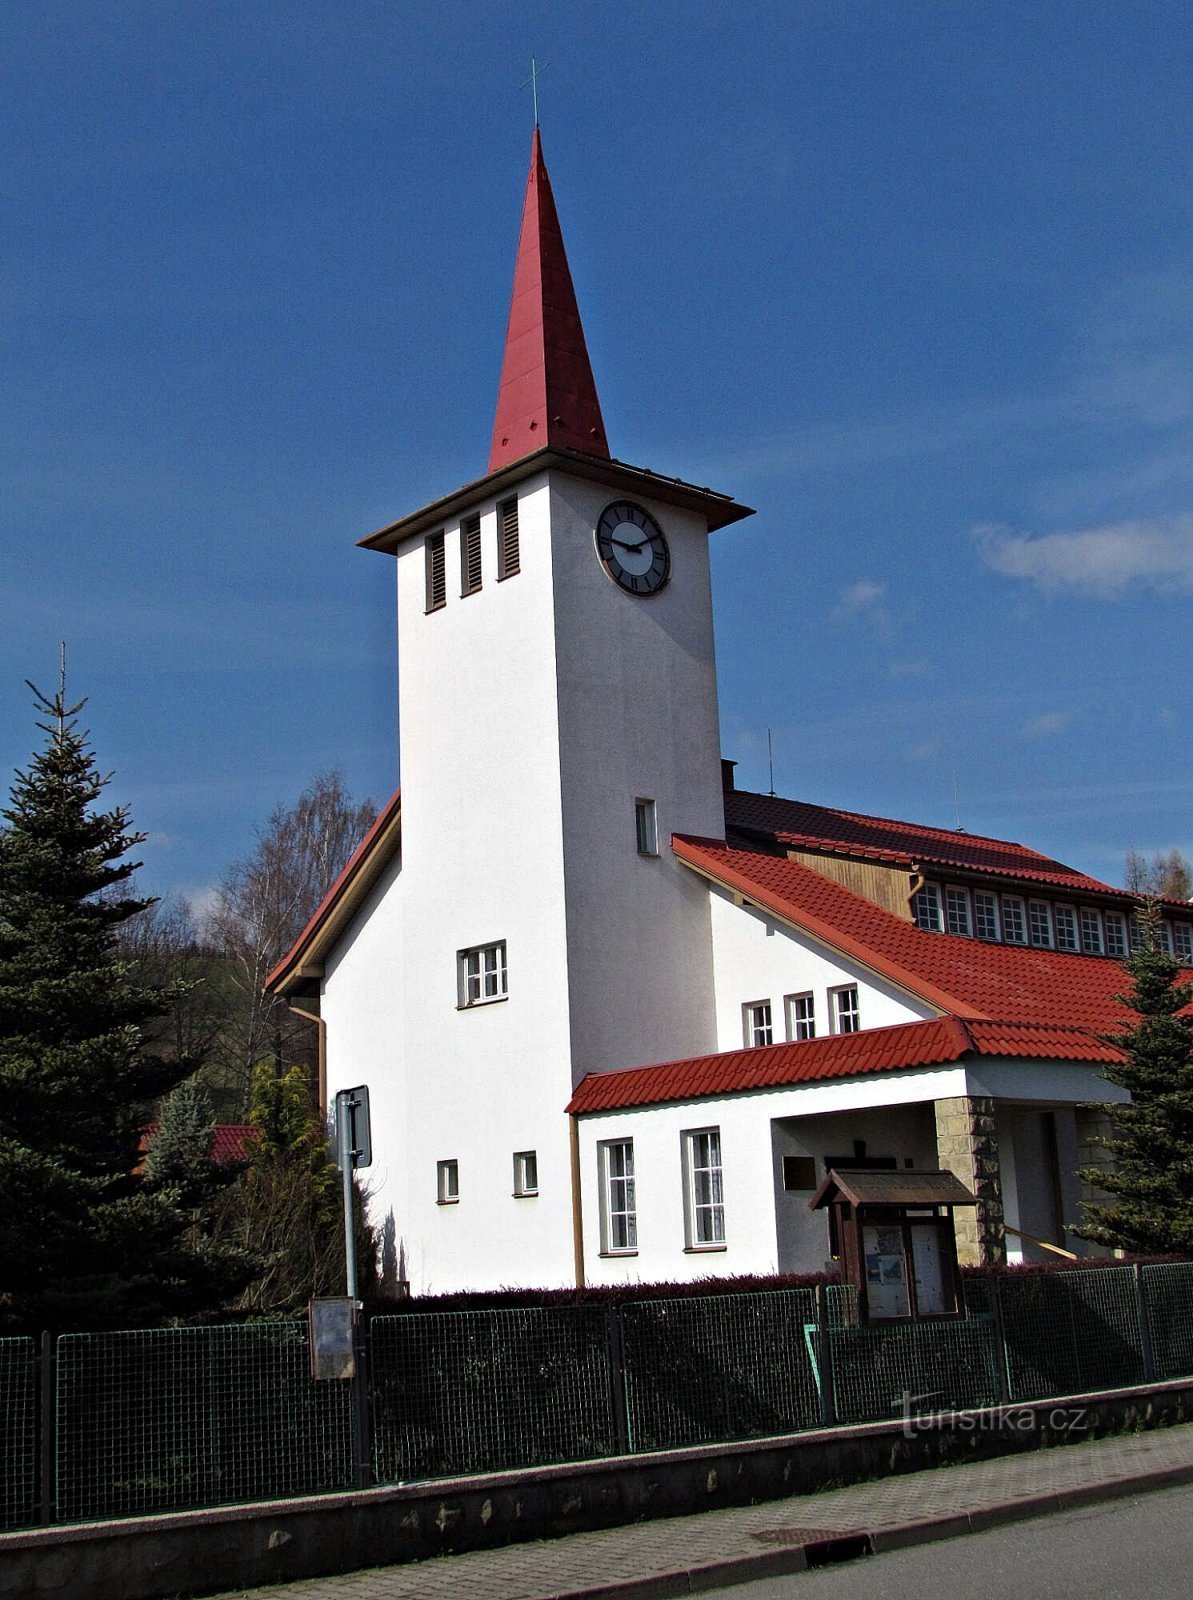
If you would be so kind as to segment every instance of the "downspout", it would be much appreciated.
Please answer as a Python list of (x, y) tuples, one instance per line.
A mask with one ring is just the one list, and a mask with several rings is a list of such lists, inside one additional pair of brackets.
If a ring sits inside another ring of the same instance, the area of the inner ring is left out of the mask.
[(577, 1288), (585, 1287), (585, 1270), (583, 1232), (582, 1203), (578, 1117), (574, 1114), (569, 1114), (569, 1120), (573, 1241), (575, 1282)]

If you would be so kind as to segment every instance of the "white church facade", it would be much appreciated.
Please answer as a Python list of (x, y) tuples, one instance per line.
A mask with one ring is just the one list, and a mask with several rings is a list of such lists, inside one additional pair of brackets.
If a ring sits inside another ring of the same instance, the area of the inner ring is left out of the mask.
[[(611, 458), (536, 130), (488, 473), (361, 542), (397, 563), (401, 786), (269, 985), (319, 1026), (322, 1094), (367, 1082), (373, 1106), (373, 1209), (393, 1216), (405, 1276), (413, 1292), (671, 1279), (821, 1269), (830, 1251), (826, 1220), (807, 1206), (828, 1165), (954, 1170), (979, 1200), (961, 1229), (963, 1260), (1073, 1249), (1081, 1191), (1073, 1169), (1094, 1154), (1100, 1116), (1088, 1106), (1117, 1097), (1099, 1073), (1112, 1052), (1097, 1035), (1116, 1023), (1132, 898), (1020, 846), (737, 791), (720, 753), (708, 538), (751, 512), (728, 497)], [(1173, 907), (1166, 936), (1193, 956), (1193, 930)]]

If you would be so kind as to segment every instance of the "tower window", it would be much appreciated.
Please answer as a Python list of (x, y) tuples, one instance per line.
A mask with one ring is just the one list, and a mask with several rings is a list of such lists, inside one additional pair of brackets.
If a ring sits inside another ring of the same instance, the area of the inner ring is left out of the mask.
[(501, 503), (498, 507), (498, 581), (502, 580), (517, 573), (520, 569), (518, 501), (514, 498)]
[(773, 1029), (772, 1008), (769, 999), (746, 1004), (743, 1009), (745, 1044), (750, 1047), (769, 1045), (773, 1043)]
[(446, 603), (446, 579), (444, 537), (443, 531), (427, 536), (425, 546), (426, 606), (427, 612), (442, 608)]
[(458, 1203), (459, 1197), (458, 1168), (458, 1160), (454, 1159), (437, 1161), (437, 1204), (444, 1205)]
[(506, 943), (502, 941), (489, 945), (463, 950), (458, 953), (459, 1007), (466, 1008), (507, 998), (507, 982)]
[(647, 856), (658, 856), (657, 820), (655, 800), (639, 797), (635, 801), (635, 817), (637, 848), (639, 854)]
[(467, 596), (479, 590), (482, 586), (481, 522), (479, 515), (464, 519), (461, 525), (461, 595)]

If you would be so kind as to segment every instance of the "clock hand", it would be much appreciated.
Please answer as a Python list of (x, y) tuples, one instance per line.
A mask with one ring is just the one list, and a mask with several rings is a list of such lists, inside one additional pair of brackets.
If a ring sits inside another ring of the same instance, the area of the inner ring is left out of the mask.
[(648, 539), (644, 538), (636, 544), (629, 544), (623, 541), (611, 538), (610, 542), (614, 545), (623, 549), (631, 553), (636, 553), (642, 550), (648, 541)]

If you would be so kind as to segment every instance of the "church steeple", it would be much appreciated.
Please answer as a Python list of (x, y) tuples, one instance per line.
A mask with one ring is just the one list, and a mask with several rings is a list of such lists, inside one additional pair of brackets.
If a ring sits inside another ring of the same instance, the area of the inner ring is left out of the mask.
[(537, 125), (534, 134), (488, 470), (490, 474), (549, 444), (609, 460), (601, 413)]

